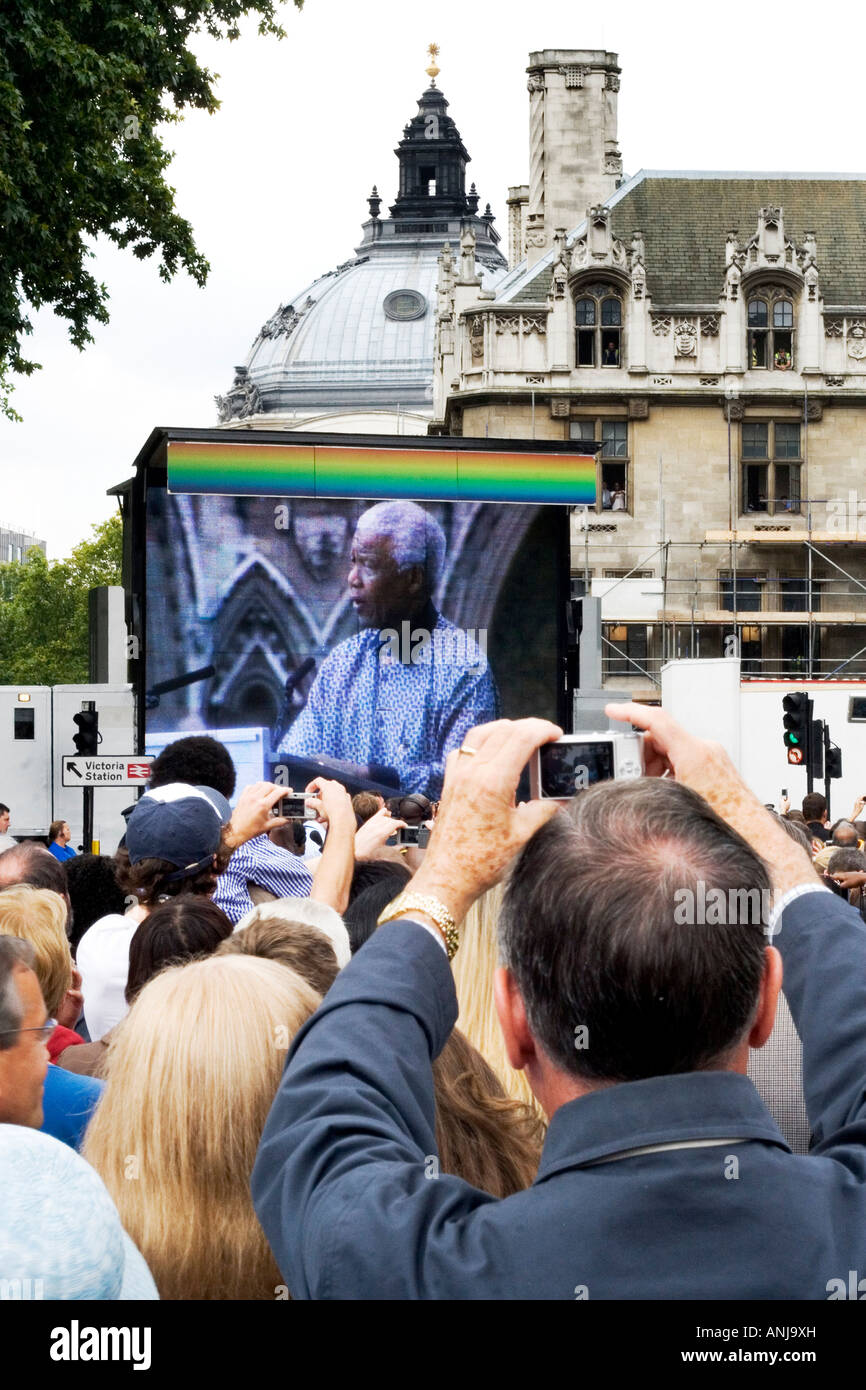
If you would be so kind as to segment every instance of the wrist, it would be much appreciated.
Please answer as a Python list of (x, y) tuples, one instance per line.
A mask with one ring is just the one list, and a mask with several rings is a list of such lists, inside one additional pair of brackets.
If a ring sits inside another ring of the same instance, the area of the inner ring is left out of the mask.
[(443, 904), (458, 925), (463, 921), (473, 903), (481, 893), (459, 889), (428, 870), (426, 864), (420, 867), (410, 880), (409, 891), (433, 897)]

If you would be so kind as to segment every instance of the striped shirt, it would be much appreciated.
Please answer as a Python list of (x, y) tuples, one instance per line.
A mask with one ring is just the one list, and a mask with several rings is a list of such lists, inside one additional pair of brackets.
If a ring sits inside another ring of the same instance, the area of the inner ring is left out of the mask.
[(261, 834), (242, 845), (233, 852), (226, 871), (218, 878), (213, 900), (235, 924), (255, 906), (248, 890), (248, 884), (253, 883), (280, 898), (285, 897), (308, 898), (312, 887), (312, 876), (304, 860), (272, 843), (267, 834)]

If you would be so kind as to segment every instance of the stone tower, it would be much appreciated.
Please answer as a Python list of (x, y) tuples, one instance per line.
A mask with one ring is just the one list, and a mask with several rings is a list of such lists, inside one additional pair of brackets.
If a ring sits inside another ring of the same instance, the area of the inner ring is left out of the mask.
[(622, 175), (622, 161), (617, 142), (617, 99), (620, 72), (616, 54), (599, 50), (546, 50), (530, 54), (528, 85), (530, 96), (530, 171), (526, 226), (526, 253), (531, 266), (552, 246), (556, 228), (574, 229), (584, 218), (588, 207), (602, 203), (612, 195)]

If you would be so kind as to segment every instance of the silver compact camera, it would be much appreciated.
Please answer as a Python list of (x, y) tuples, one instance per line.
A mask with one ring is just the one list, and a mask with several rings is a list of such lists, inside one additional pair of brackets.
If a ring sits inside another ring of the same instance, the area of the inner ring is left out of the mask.
[(605, 731), (575, 733), (538, 748), (530, 764), (530, 789), (533, 798), (566, 800), (601, 781), (635, 779), (644, 776), (644, 734), (631, 732)]

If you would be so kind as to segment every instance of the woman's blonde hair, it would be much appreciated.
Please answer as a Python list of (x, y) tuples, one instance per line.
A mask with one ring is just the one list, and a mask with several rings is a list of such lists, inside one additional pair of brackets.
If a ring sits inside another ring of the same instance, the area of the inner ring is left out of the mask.
[(287, 1050), (296, 1032), (320, 1004), (319, 996), (296, 972), (274, 962), (240, 955), (210, 958), (164, 971), (144, 987), (125, 1019), (112, 1034), (107, 1061), (108, 1086), (85, 1136), (84, 1155), (101, 1176), (118, 1208), (123, 1226), (144, 1255), (163, 1299), (273, 1299), (282, 1279), (252, 1206), (249, 1181), (261, 1135), (283, 1071)]
[(16, 885), (0, 891), (0, 934), (17, 937), (31, 942), (35, 953), (34, 967), (49, 1017), (57, 1014), (72, 983), (72, 959), (66, 931), (67, 907), (62, 897), (56, 892), (27, 885)]
[(504, 889), (498, 884), (478, 899), (469, 912), (461, 928), (461, 942), (452, 964), (459, 1005), (458, 1026), (472, 1045), (477, 1049), (498, 1077), (509, 1096), (530, 1106), (538, 1117), (543, 1117), (543, 1112), (532, 1092), (524, 1072), (515, 1070), (509, 1062), (495, 1007), (493, 992), (494, 971), (499, 963), (498, 938), (498, 919)]

